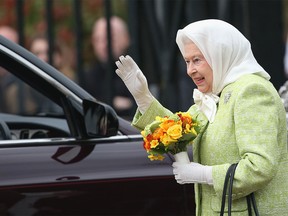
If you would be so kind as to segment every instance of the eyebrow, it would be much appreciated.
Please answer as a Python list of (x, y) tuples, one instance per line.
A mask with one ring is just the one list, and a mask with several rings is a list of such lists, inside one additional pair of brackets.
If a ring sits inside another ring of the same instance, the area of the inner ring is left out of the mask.
[[(199, 54), (195, 54), (194, 56), (194, 54), (190, 57), (188, 58), (195, 58), (196, 57), (205, 59), (204, 55), (200, 53)], [(185, 56), (183, 56), (184, 59), (189, 59)]]

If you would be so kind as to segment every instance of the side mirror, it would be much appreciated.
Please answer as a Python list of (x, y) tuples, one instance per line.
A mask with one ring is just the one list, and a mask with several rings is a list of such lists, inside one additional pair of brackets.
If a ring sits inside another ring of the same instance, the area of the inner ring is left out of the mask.
[(92, 137), (107, 136), (105, 137), (116, 135), (118, 131), (119, 124), (117, 115), (115, 111), (109, 106), (105, 104), (88, 100), (83, 100), (83, 104), (84, 118), (87, 134)]

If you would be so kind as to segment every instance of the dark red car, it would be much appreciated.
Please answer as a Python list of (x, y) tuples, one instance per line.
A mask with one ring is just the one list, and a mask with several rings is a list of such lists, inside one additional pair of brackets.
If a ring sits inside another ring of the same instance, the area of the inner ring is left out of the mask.
[(168, 155), (164, 161), (150, 161), (143, 147), (142, 138), (139, 132), (132, 127), (129, 122), (117, 116), (113, 109), (105, 104), (99, 102), (89, 94), (54, 68), (43, 62), (26, 50), (0, 36), (0, 69), (10, 74), (10, 82), (16, 84), (20, 96), (26, 88), (30, 87), (39, 95), (52, 103), (55, 107), (55, 112), (44, 112), (31, 114), (21, 113), (24, 115), (2, 112), (0, 116), (0, 215), (6, 216), (27, 215), (35, 216), (54, 215), (62, 216), (67, 215), (165, 215), (194, 215), (194, 198), (193, 185), (180, 185), (176, 183), (171, 166), (173, 160)]

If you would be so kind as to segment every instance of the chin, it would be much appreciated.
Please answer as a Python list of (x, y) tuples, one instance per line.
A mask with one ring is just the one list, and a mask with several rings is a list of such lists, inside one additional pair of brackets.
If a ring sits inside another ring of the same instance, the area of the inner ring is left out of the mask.
[(200, 87), (197, 88), (200, 92), (205, 93), (210, 93), (213, 91), (211, 89)]
[(203, 93), (207, 93), (207, 90), (202, 88), (198, 88), (199, 91)]

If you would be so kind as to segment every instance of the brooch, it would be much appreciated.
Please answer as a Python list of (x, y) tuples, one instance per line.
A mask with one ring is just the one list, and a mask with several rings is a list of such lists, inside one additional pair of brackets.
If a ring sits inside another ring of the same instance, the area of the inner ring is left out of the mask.
[(224, 103), (226, 104), (229, 100), (232, 94), (232, 92), (230, 91), (226, 93), (225, 92), (224, 99)]

